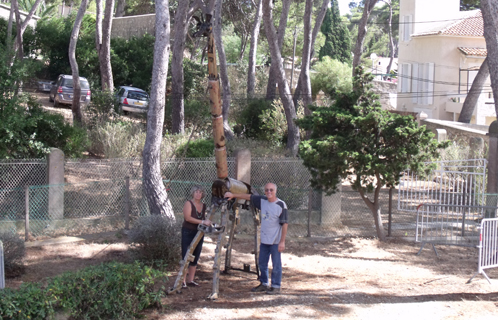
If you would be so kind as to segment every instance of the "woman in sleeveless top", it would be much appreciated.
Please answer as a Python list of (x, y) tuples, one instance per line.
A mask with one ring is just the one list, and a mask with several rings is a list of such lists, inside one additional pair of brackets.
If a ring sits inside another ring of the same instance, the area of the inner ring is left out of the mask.
[[(208, 226), (212, 225), (211, 221), (205, 218), (206, 205), (201, 201), (205, 194), (204, 190), (201, 186), (197, 185), (192, 188), (190, 194), (191, 200), (186, 201), (183, 208), (184, 221), (182, 227), (182, 258), (185, 258), (189, 246), (197, 233), (197, 228), (200, 223)], [(201, 253), (203, 242), (203, 237), (202, 237), (195, 249), (193, 253), (195, 260), (189, 263), (188, 272), (184, 278), (183, 286), (198, 286), (198, 283), (194, 282), (194, 278), (198, 261)]]

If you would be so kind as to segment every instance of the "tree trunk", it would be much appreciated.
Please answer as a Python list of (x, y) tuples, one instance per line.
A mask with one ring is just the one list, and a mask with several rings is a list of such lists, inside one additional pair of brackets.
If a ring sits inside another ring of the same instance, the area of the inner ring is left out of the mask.
[(255, 88), (255, 83), (256, 61), (257, 47), (262, 15), (262, 1), (264, 0), (259, 0), (256, 9), (253, 27), (251, 31), (251, 38), (249, 56), (248, 78), (247, 81), (247, 98), (254, 98)]
[(223, 90), (222, 100), (223, 100), (222, 114), (223, 118), (223, 125), (225, 137), (226, 139), (231, 140), (234, 135), (230, 127), (228, 120), (229, 113), (231, 101), (231, 91), (227, 68), (226, 57), (222, 37), (222, 21), (221, 17), (222, 5), (222, 0), (217, 0), (215, 10), (215, 16), (213, 32), (214, 34), (218, 57), (220, 72), (220, 77)]
[(358, 35), (354, 51), (353, 52), (354, 55), (353, 60), (353, 75), (357, 74), (356, 73), (355, 69), (360, 65), (362, 52), (363, 48), (363, 44), (367, 31), (367, 25), (368, 19), (374, 7), (378, 0), (365, 0), (364, 5), (363, 13), (358, 26)]
[(17, 29), (17, 35), (14, 50), (16, 52), (21, 51), (16, 55), (22, 59), (23, 57), (23, 35), (34, 13), (38, 8), (42, 0), (36, 0), (32, 6), (29, 13), (21, 24), (19, 9), (17, 0), (13, 0), (11, 5), (14, 6), (15, 13), (16, 17)]
[(311, 28), (313, 5), (313, 0), (306, 0), (305, 10), (304, 17), (304, 29), (303, 38), (304, 42), (303, 46), (301, 71), (302, 77), (300, 76), (302, 83), (302, 89), (301, 96), (305, 107), (307, 110), (307, 106), (312, 104), (311, 82), (310, 79), (310, 60), (311, 52), (312, 32)]
[(16, 37), (14, 47), (14, 52), (15, 52), (18, 59), (21, 60), (23, 59), (23, 43), (21, 30), (21, 19), (17, 0), (12, 0), (12, 4), (10, 5), (14, 7), (14, 9), (16, 20)]
[(101, 80), (102, 90), (111, 92), (114, 91), (114, 87), (110, 54), (110, 45), (111, 37), (112, 21), (113, 11), (115, 0), (106, 0), (106, 4), (105, 8), (104, 19), (102, 23), (102, 44), (101, 49), (99, 53), (99, 59), (101, 74)]
[[(278, 47), (278, 51), (281, 52), (285, 35), (285, 32), (290, 8), (291, 0), (282, 0), (282, 10), (279, 23), (278, 31), (276, 35), (278, 37), (277, 41)], [(278, 81), (278, 75), (279, 71), (277, 70), (276, 61), (274, 64), (273, 57), (272, 58), (269, 73), (268, 82), (267, 87), (266, 100), (272, 100), (277, 97), (276, 90), (276, 85)], [(274, 28), (273, 24), (272, 26), (273, 30)]]
[(14, 7), (11, 3), (11, 5), (8, 24), (7, 28), (6, 43), (6, 50), (10, 55), (10, 51), (12, 48), (12, 25), (14, 17)]
[(492, 91), (494, 97), (495, 111), (498, 116), (498, 40), (497, 36), (498, 10), (498, 2), (491, 0), (481, 0), (481, 11), (483, 16), (484, 26), (484, 36), (486, 41), (487, 55), (487, 59), (490, 75)]
[(466, 123), (470, 123), (473, 114), (476, 107), (484, 85), (490, 74), (489, 70), (488, 61), (487, 57), (482, 64), (477, 74), (467, 95), (463, 104), (461, 112), (458, 119), (458, 122)]
[(73, 125), (82, 125), (82, 115), (80, 106), (81, 92), (81, 87), (79, 79), (79, 68), (76, 59), (75, 55), (76, 47), (81, 25), (86, 9), (87, 4), (87, 0), (82, 0), (79, 10), (78, 10), (74, 25), (72, 30), (69, 47), (69, 58), (72, 72), (73, 80), (73, 86), (74, 90), (73, 95), (72, 109), (73, 117)]
[(370, 210), (373, 216), (377, 235), (380, 241), (385, 241), (386, 239), (385, 231), (383, 226), (381, 214), (381, 209), (379, 199), (380, 192), (381, 186), (377, 186), (374, 192), (374, 199), (372, 203), (360, 188), (359, 192), (362, 199)]
[(126, 0), (118, 0), (117, 2), (116, 9), (114, 17), (123, 17), (125, 13)]
[(172, 115), (172, 134), (184, 134), (184, 87), (183, 54), (185, 46), (185, 41), (187, 30), (187, 13), (189, 5), (189, 1), (179, 1), (177, 9), (175, 13), (174, 30), (174, 37), (172, 53), (171, 69), (172, 81), (171, 79), (172, 89), (171, 95)]
[(143, 182), (149, 208), (151, 214), (166, 216), (174, 223), (175, 218), (171, 204), (166, 190), (162, 180), (160, 165), (160, 148), (162, 140), (163, 127), (164, 121), (166, 84), (170, 46), (170, 22), (168, 0), (156, 0), (155, 5), (156, 12), (154, 56), (151, 93), (149, 107), (147, 114), (147, 131), (143, 154)]
[[(322, 6), (319, 13), (318, 12), (314, 27), (313, 29), (311, 41), (310, 62), (314, 55), (314, 45), (319, 31), (320, 31), (322, 23), (326, 13), (326, 11), (330, 2), (329, 0), (323, 0)], [(304, 76), (300, 74), (299, 79), (298, 77), (297, 87), (295, 88), (293, 100), (296, 107), (300, 98), (302, 90), (302, 84)]]
[(273, 24), (272, 13), (272, 6), (270, 3), (271, 0), (263, 0), (263, 14), (265, 30), (271, 54), (272, 61), (272, 65), (275, 65), (275, 72), (282, 102), (286, 117), (288, 129), (287, 147), (293, 156), (297, 155), (299, 143), (300, 141), (299, 128), (294, 121), (296, 118), (296, 110), (291, 95), (288, 83), (287, 83), (281, 57), (281, 52), (278, 44), (276, 31)]
[[(102, 0), (96, 0), (96, 25), (95, 42), (97, 54), (100, 58), (100, 54), (102, 43), (102, 15), (103, 9)], [(102, 75), (102, 67), (99, 63), (99, 67)]]

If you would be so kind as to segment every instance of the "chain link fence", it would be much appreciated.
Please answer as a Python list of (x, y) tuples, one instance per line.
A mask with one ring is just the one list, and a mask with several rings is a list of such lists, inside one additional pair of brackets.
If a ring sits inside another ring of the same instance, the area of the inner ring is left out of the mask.
[[(142, 170), (142, 159), (111, 159), (107, 160), (69, 160), (65, 162), (65, 179), (67, 183), (59, 185), (32, 185), (26, 189), (19, 184), (14, 188), (0, 190), (0, 230), (8, 229), (23, 233), (25, 229), (25, 215), (29, 213), (29, 232), (34, 237), (48, 236), (73, 235), (123, 229), (128, 218), (131, 227), (139, 216), (149, 215), (149, 211), (141, 180)], [(274, 182), (278, 187), (277, 196), (287, 203), (289, 214), (289, 236), (295, 237), (316, 236), (376, 236), (373, 215), (358, 193), (347, 186), (343, 186), (340, 192), (329, 196), (310, 188), (310, 174), (300, 160), (280, 159), (263, 159), (253, 158), (251, 164), (251, 179), (253, 187), (262, 195), (265, 183)], [(169, 179), (164, 181), (173, 210), (177, 219), (182, 219), (182, 208), (192, 186), (198, 184), (203, 185), (207, 192), (205, 203), (210, 204), (210, 191), (211, 185), (216, 176), (215, 158), (200, 159), (168, 159), (162, 163), (162, 176)], [(390, 226), (391, 236), (415, 236), (416, 213), (399, 212), (392, 206), (392, 223), (389, 225), (389, 191), (381, 191), (382, 217), (386, 230)], [(241, 221), (236, 232), (251, 234), (255, 231), (251, 213), (241, 209)], [(229, 176), (235, 177), (235, 158), (228, 158)], [(393, 192), (392, 203), (397, 203), (397, 192)], [(14, 167), (20, 168), (19, 163), (12, 163)], [(44, 173), (46, 182), (46, 169), (38, 170)], [(218, 220), (220, 215), (215, 215), (214, 222)], [(44, 161), (37, 163), (43, 168)]]

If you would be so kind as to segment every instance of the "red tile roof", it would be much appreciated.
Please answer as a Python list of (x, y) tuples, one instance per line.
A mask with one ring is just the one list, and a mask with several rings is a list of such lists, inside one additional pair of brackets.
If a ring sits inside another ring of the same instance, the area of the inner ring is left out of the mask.
[(458, 47), (458, 48), (461, 52), (467, 56), (481, 56), (486, 57), (487, 55), (487, 49), (485, 48), (480, 48), (462, 47)]
[(412, 36), (439, 35), (466, 36), (473, 37), (484, 37), (484, 31), (482, 15), (480, 10), (461, 12), (462, 18), (446, 22), (430, 30), (427, 30), (414, 35)]

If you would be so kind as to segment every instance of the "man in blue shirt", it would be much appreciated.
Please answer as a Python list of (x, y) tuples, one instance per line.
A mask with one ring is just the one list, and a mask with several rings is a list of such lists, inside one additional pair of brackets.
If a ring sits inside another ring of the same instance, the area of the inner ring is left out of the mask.
[[(251, 205), (261, 210), (261, 240), (259, 258), (259, 268), (261, 272), (260, 280), (261, 284), (250, 291), (254, 292), (261, 292), (266, 291), (267, 294), (276, 294), (280, 293), (282, 273), (281, 252), (285, 251), (285, 241), (288, 224), (288, 218), (287, 207), (284, 201), (277, 198), (277, 186), (273, 183), (267, 183), (265, 186), (265, 196), (246, 194), (233, 194), (227, 191), (224, 196), (229, 199), (237, 198), (251, 201)], [(272, 262), (271, 287), (269, 283), (268, 264), (271, 256)]]

